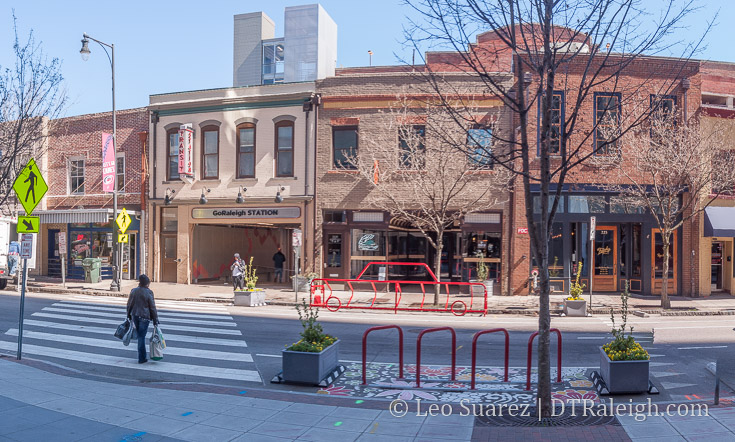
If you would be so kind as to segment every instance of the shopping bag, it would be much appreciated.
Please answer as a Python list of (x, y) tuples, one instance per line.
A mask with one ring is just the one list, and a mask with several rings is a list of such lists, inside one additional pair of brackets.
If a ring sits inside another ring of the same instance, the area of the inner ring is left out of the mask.
[(123, 323), (118, 326), (116, 331), (114, 334), (115, 337), (122, 340), (127, 332), (131, 325), (129, 320), (126, 319)]
[(155, 361), (163, 360), (163, 354), (164, 342), (160, 331), (158, 327), (155, 327), (152, 335), (150, 339), (150, 358)]
[(131, 324), (127, 331), (123, 337), (123, 345), (128, 346), (131, 340), (133, 340), (137, 339), (137, 332), (136, 328), (134, 324)]

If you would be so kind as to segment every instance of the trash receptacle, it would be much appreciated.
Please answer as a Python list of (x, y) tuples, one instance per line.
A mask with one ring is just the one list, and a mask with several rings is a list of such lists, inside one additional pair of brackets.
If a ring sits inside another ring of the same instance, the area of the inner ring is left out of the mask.
[(85, 275), (85, 282), (90, 283), (97, 283), (101, 281), (101, 258), (85, 258), (82, 262), (83, 267)]

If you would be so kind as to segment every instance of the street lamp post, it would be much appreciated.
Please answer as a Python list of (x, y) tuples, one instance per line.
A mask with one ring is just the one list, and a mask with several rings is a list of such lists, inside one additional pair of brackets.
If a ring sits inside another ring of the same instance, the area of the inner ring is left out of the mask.
[[(82, 46), (80, 53), (83, 60), (87, 61), (91, 53), (88, 46), (89, 39), (101, 45), (109, 59), (111, 65), (112, 77), (112, 108), (113, 130), (113, 151), (117, 153), (116, 144), (116, 119), (115, 96), (115, 83), (114, 44), (108, 44), (91, 37), (83, 32)], [(113, 238), (113, 254), (112, 258), (113, 274), (113, 280), (110, 287), (110, 291), (120, 291), (119, 267), (118, 262), (118, 252), (119, 246), (114, 227), (112, 228)], [(117, 164), (115, 160), (115, 168), (113, 188), (113, 217), (112, 224), (113, 226), (118, 214), (118, 191)], [(106, 50), (110, 47), (110, 53)]]

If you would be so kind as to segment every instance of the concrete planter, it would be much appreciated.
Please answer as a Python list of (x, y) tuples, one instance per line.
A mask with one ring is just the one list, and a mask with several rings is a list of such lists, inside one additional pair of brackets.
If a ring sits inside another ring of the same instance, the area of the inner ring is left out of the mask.
[(249, 306), (249, 307), (265, 305), (265, 291), (257, 289), (253, 291), (234, 291), (234, 305), (239, 306)]
[(579, 317), (587, 317), (587, 300), (571, 300), (565, 299), (563, 303), (563, 312), (566, 316)]
[(470, 282), (475, 283), (479, 283), (483, 285), (485, 290), (481, 287), (479, 285), (475, 285), (471, 286), (472, 295), (477, 296), (484, 296), (486, 290), (488, 297), (493, 296), (494, 285), (494, 281), (490, 280), (481, 281), (477, 280), (470, 280)]
[(648, 391), (649, 387), (649, 360), (611, 361), (601, 346), (600, 349), (600, 373), (608, 389), (611, 394), (632, 393), (643, 393)]
[(307, 292), (310, 290), (310, 286), (311, 280), (306, 277), (297, 275), (292, 278), (293, 290), (300, 292)]
[(339, 339), (319, 353), (282, 350), (282, 377), (284, 381), (289, 382), (317, 385), (339, 366)]

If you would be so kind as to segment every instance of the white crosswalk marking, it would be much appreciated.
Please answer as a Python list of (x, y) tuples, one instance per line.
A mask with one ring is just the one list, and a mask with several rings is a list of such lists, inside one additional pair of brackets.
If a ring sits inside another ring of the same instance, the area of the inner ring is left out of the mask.
[[(31, 314), (24, 320), (23, 353), (41, 359), (52, 358), (54, 362), (74, 368), (87, 367), (90, 372), (98, 372), (94, 367), (115, 367), (102, 369), (105, 374), (118, 373), (122, 376), (154, 382), (192, 382), (191, 377), (219, 380), (257, 382), (262, 384), (262, 379), (239, 329), (225, 306), (200, 305), (196, 303), (157, 303), (157, 306), (167, 305), (165, 309), (159, 310), (159, 317), (167, 346), (164, 352), (164, 360), (137, 365), (137, 344), (133, 341), (127, 348), (112, 334), (126, 316), (126, 298), (98, 299), (90, 300), (83, 296), (71, 301), (60, 301)], [(0, 352), (14, 352), (17, 348), (18, 328), (12, 328), (0, 335)]]

